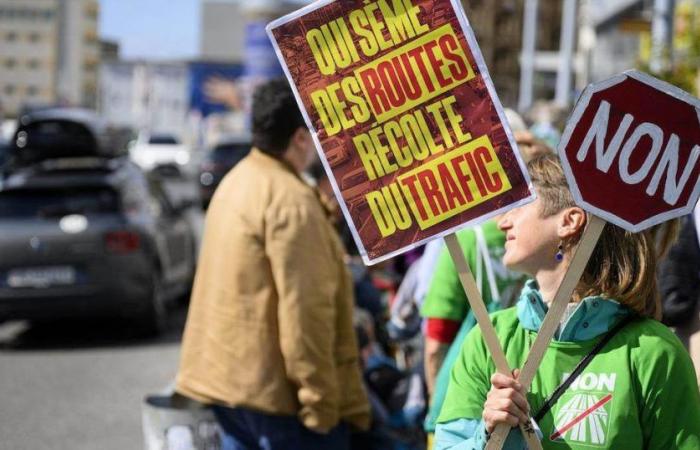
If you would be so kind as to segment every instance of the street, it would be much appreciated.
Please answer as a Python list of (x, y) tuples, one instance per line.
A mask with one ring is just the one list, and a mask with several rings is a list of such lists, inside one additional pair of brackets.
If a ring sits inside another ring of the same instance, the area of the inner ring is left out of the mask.
[(404, 0), (400, 1), (222, 0), (0, 0), (0, 450), (218, 450), (233, 447), (273, 450), (432, 450), (448, 448), (519, 448), (700, 449), (700, 0)]
[(16, 322), (0, 326), (0, 395), (3, 399), (0, 408), (0, 449), (103, 450), (141, 449), (142, 445), (140, 406), (144, 394), (161, 391), (174, 379), (178, 359), (179, 345), (186, 308), (181, 307), (172, 316), (168, 332), (159, 338), (150, 340), (138, 339), (124, 332), (117, 323), (72, 323), (32, 326)]
[[(181, 303), (172, 308), (166, 333), (157, 338), (145, 339), (133, 335), (126, 324), (116, 321), (83, 321), (34, 325), (24, 322), (8, 322), (0, 326), (0, 450), (30, 449), (35, 450), (130, 450), (143, 448), (141, 425), (141, 402), (145, 394), (161, 392), (174, 380), (178, 362), (180, 340), (186, 315), (186, 306)], [(201, 234), (202, 214), (194, 207), (189, 214), (197, 239)], [(169, 191), (174, 195), (189, 195), (191, 185), (172, 183)]]

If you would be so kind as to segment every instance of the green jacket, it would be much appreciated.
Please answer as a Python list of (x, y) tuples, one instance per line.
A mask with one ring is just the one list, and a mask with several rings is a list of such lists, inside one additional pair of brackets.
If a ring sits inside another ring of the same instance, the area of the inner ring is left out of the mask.
[[(542, 442), (544, 449), (700, 449), (700, 395), (689, 356), (678, 339), (667, 327), (652, 319), (639, 319), (627, 325), (597, 355), (538, 424), (544, 436)], [(490, 386), (490, 375), (496, 371), (479, 330), (475, 328), (468, 336), (452, 372), (446, 399), (439, 420), (436, 436), (436, 450), (479, 449), (483, 447), (481, 416), (484, 402)], [(583, 300), (552, 342), (533, 381), (528, 397), (533, 413), (539, 409), (546, 399), (611, 326), (629, 311), (617, 302), (599, 297), (589, 297)], [(534, 341), (547, 309), (534, 282), (528, 282), (516, 307), (495, 313), (492, 320), (511, 367), (522, 367)], [(522, 448), (520, 430), (511, 431), (508, 448)]]

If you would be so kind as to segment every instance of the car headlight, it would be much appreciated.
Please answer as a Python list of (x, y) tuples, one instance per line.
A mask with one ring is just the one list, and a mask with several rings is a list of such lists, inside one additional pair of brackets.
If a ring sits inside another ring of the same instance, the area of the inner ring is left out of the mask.
[(200, 175), (200, 181), (203, 186), (210, 186), (213, 184), (214, 180), (213, 174), (209, 172), (205, 172)]

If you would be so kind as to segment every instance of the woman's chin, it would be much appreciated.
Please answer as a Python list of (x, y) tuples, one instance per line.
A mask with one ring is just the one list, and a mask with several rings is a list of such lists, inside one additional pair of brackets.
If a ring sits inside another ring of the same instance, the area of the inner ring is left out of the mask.
[(509, 258), (507, 254), (503, 258), (503, 264), (508, 270), (525, 274), (529, 276), (533, 276), (532, 272), (528, 266), (522, 261), (518, 260), (514, 258)]
[(517, 271), (518, 269), (518, 265), (516, 260), (515, 262), (511, 256), (510, 258), (506, 252), (502, 260), (504, 266), (508, 269), (513, 271)]

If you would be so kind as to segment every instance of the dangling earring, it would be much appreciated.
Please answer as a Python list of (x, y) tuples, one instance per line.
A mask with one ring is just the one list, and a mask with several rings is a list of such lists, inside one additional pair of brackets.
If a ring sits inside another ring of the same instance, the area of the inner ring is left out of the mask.
[(555, 256), (556, 261), (560, 262), (562, 261), (564, 256), (563, 253), (563, 245), (560, 243), (558, 247), (558, 250)]

